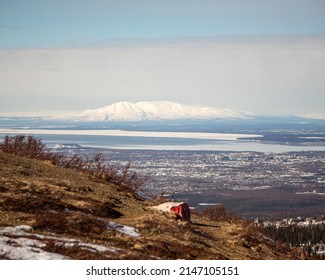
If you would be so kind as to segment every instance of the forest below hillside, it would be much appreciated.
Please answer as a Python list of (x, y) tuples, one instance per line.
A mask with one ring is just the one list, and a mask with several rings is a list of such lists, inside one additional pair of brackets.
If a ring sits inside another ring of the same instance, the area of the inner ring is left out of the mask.
[(289, 244), (293, 248), (298, 248), (304, 252), (307, 255), (314, 259), (325, 259), (325, 224), (320, 224), (318, 225), (311, 225), (305, 226), (291, 225), (282, 227), (270, 226), (264, 228), (265, 232), (270, 236), (276, 241), (280, 241)]

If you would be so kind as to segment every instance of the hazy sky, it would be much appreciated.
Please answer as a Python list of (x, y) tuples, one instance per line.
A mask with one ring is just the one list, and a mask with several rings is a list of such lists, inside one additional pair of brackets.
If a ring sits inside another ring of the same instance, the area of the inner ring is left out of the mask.
[(20, 0), (0, 0), (0, 112), (77, 110), (100, 107), (119, 101), (168, 100), (188, 104), (200, 104), (223, 108), (239, 109), (272, 114), (325, 114), (325, 0), (121, 0), (117, 1), (103, 0), (58, 0), (54, 1)]

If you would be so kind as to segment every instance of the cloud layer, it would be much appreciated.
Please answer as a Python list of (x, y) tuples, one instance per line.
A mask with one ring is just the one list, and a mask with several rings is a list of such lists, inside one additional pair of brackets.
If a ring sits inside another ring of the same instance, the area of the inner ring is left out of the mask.
[(117, 101), (168, 100), (188, 104), (199, 104), (275, 114), (293, 114), (324, 113), (325, 95), (324, 96), (325, 82), (323, 71), (325, 67), (325, 36), (300, 36), (211, 37), (143, 40), (115, 40), (96, 45), (35, 49), (0, 50), (0, 112), (20, 111), (73, 110), (101, 107)]

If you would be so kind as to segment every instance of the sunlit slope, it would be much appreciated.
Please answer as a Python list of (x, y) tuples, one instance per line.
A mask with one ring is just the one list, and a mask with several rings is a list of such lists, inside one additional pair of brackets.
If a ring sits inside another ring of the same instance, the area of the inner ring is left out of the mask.
[[(191, 223), (182, 222), (173, 215), (159, 212), (150, 207), (158, 202), (141, 198), (138, 194), (124, 190), (120, 187), (104, 182), (89, 175), (58, 167), (49, 162), (12, 156), (0, 152), (0, 243), (6, 250), (0, 251), (0, 258), (4, 259), (13, 258), (32, 258), (31, 255), (17, 254), (12, 253), (18, 248), (21, 252), (24, 246), (43, 244), (40, 249), (46, 257), (54, 258), (91, 259), (290, 259), (298, 257), (287, 248), (280, 246), (242, 221), (232, 218), (226, 221), (213, 221), (192, 212)], [(28, 231), (22, 234), (22, 228), (13, 228), (22, 225), (27, 225)], [(21, 238), (30, 242), (24, 243)]]

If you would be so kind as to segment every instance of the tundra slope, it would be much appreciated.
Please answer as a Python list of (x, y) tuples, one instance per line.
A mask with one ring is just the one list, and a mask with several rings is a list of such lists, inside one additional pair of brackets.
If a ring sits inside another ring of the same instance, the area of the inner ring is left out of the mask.
[[(73, 259), (294, 259), (299, 257), (287, 247), (279, 246), (273, 241), (240, 220), (214, 221), (193, 213), (190, 223), (182, 222), (170, 213), (162, 213), (151, 208), (156, 202), (144, 199), (135, 193), (124, 191), (119, 187), (86, 174), (55, 166), (50, 162), (13, 156), (0, 152), (0, 259), (28, 259), (32, 258)], [(33, 255), (23, 253), (34, 251)]]

